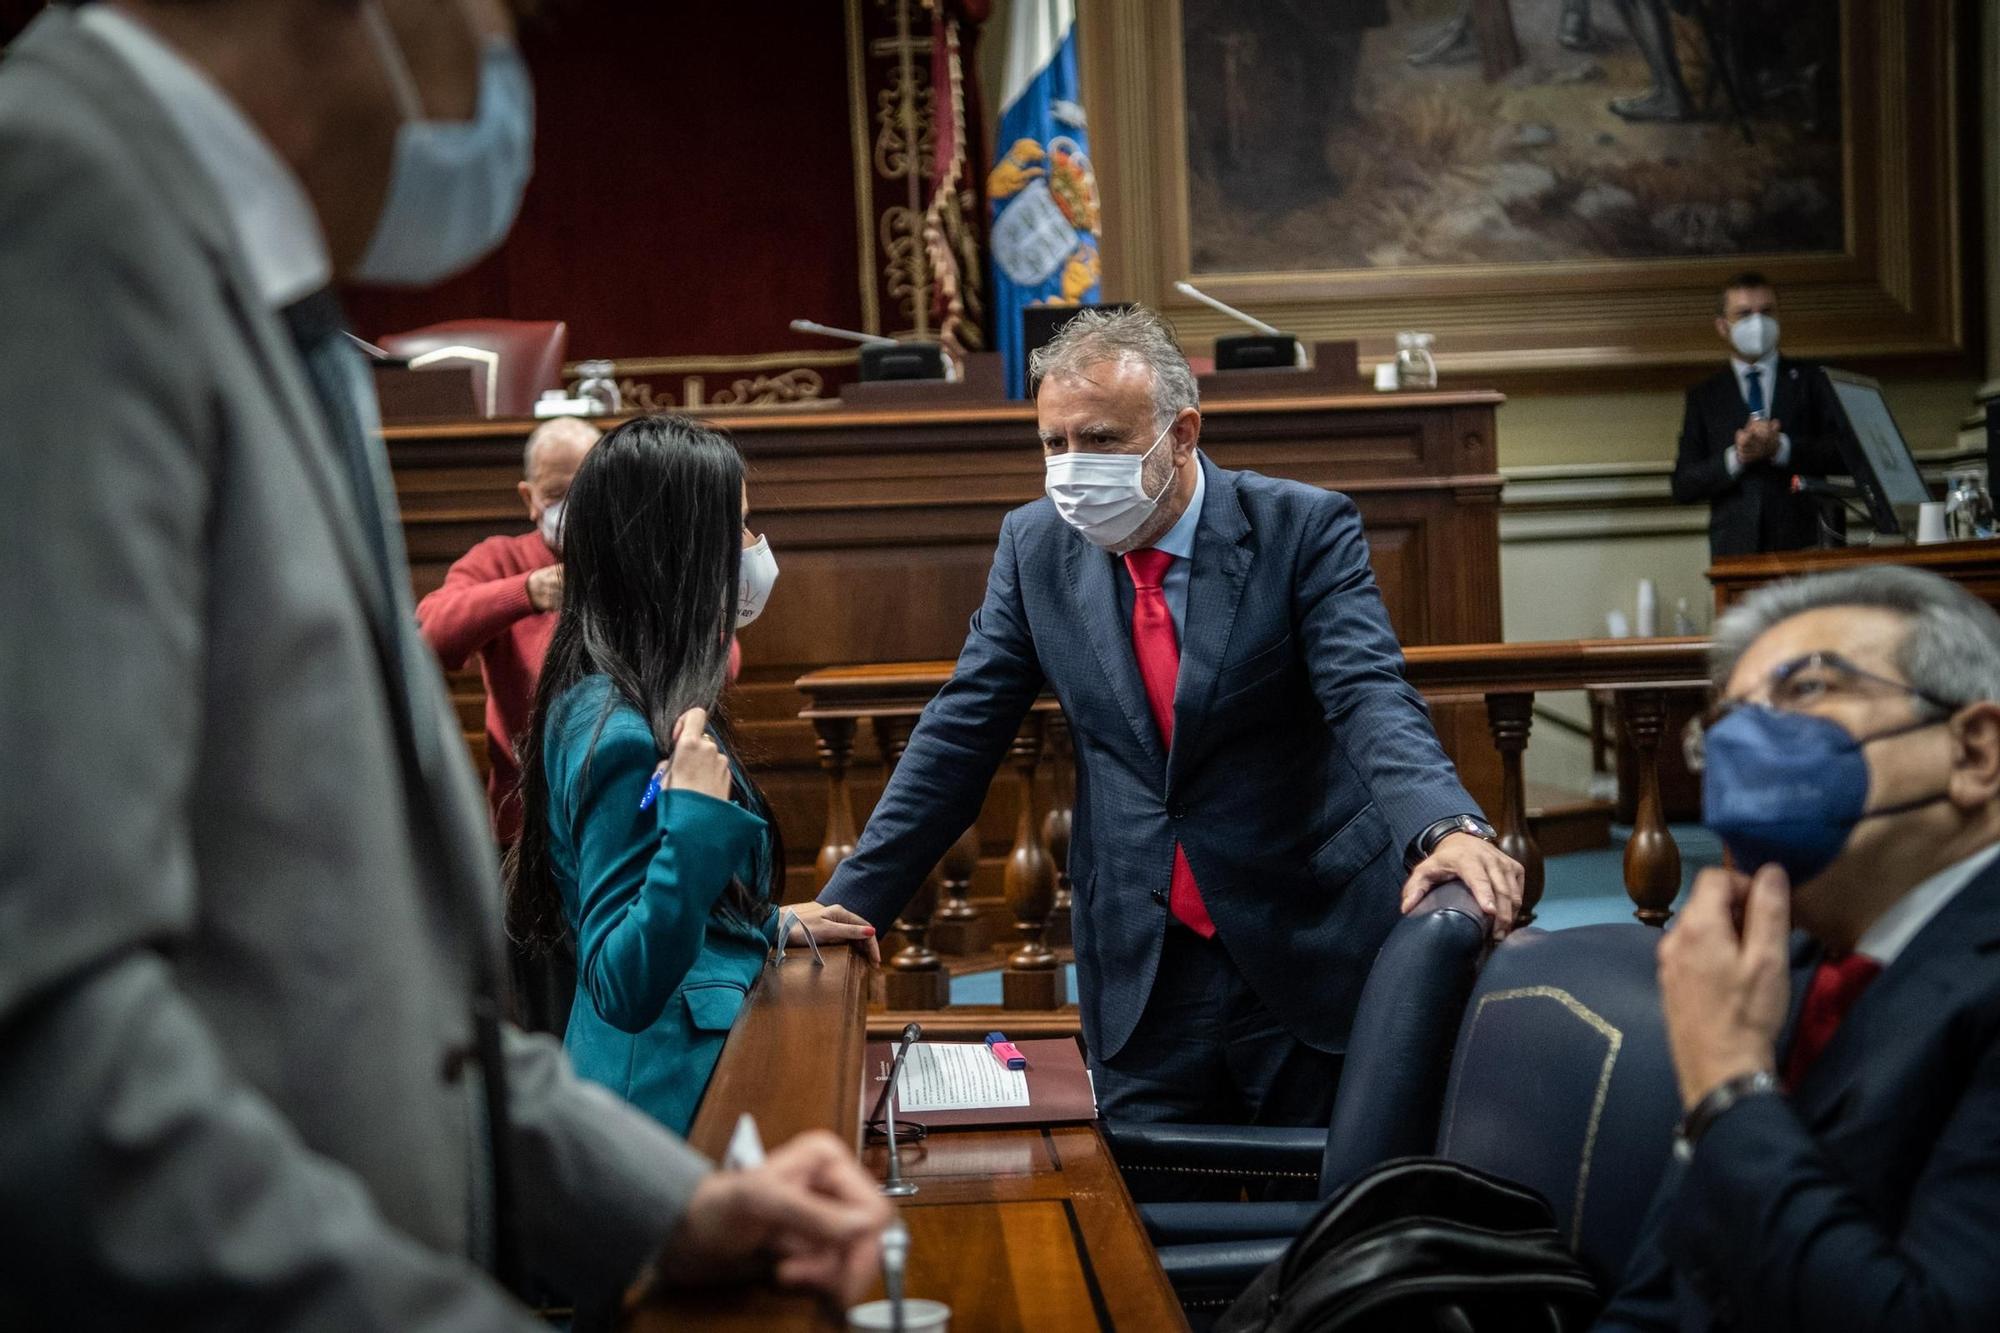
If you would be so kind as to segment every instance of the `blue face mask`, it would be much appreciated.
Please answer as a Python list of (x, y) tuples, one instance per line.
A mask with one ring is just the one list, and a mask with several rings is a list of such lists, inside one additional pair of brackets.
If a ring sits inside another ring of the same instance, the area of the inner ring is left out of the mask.
[(426, 120), (414, 79), (377, 0), (366, 0), (362, 14), (394, 88), (403, 120), (396, 139), (390, 187), (375, 233), (351, 276), (363, 282), (400, 286), (429, 286), (463, 271), (496, 248), (513, 225), (533, 166), (533, 89), (524, 63), (513, 43), (495, 37), (484, 46), (474, 119), (462, 122)]
[(1794, 887), (1817, 877), (1837, 859), (1856, 826), (1865, 819), (1903, 813), (1945, 799), (1945, 793), (1875, 810), (1866, 809), (1870, 775), (1863, 748), (1873, 742), (1944, 724), (1947, 718), (1928, 718), (1859, 738), (1826, 717), (1747, 704), (1736, 708), (1706, 732), (1703, 742), (1703, 823), (1724, 841), (1739, 870), (1749, 874), (1774, 861), (1785, 869)]

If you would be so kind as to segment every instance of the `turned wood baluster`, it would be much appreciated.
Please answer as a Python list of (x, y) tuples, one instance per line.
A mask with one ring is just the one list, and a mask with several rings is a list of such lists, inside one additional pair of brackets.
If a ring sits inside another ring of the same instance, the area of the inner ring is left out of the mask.
[(1052, 804), (1042, 826), (1043, 840), (1053, 864), (1056, 880), (1056, 889), (1046, 940), (1053, 947), (1065, 947), (1071, 943), (1072, 883), (1068, 868), (1074, 799), (1074, 759), (1066, 717), (1058, 712), (1049, 716), (1046, 723), (1049, 753), (1052, 765)]
[[(926, 942), (939, 887), (939, 871), (932, 869), (893, 924), (906, 943), (888, 960), (883, 980), (885, 1006), (892, 1010), (941, 1008), (949, 1004), (949, 979), (943, 970), (938, 953)], [(874, 716), (873, 723), (884, 766), (891, 774), (905, 752), (914, 720), (908, 717)]]
[(942, 902), (933, 916), (931, 938), (934, 947), (946, 957), (968, 957), (985, 953), (989, 944), (988, 922), (970, 902), (969, 897), (980, 854), (979, 828), (976, 819), (945, 854), (937, 869), (941, 884)]
[(1681, 856), (1664, 819), (1659, 779), (1660, 745), (1666, 716), (1665, 693), (1662, 689), (1630, 689), (1617, 692), (1619, 720), (1633, 746), (1639, 786), (1633, 829), (1624, 857), (1624, 877), (1629, 897), (1635, 904), (1635, 916), (1643, 923), (1658, 927), (1667, 921), (1681, 882)]
[(1527, 820), (1523, 759), (1532, 728), (1533, 693), (1491, 693), (1485, 699), (1490, 731), (1503, 765), (1502, 806), (1497, 824), (1500, 849), (1521, 863), (1524, 870), (1523, 904), (1515, 925), (1530, 925), (1543, 892), (1545, 877), (1544, 857)]
[(1004, 875), (1005, 896), (1022, 942), (1010, 957), (1003, 976), (1003, 1006), (1013, 1009), (1055, 1009), (1063, 1004), (1063, 973), (1044, 940), (1055, 891), (1054, 868), (1043, 846), (1034, 805), (1035, 775), (1042, 749), (1043, 725), (1040, 715), (1029, 714), (1009, 751), (1009, 760), (1018, 775), (1020, 801), (1014, 841)]
[(856, 723), (850, 718), (813, 718), (812, 722), (821, 766), (828, 773), (828, 810), (824, 840), (815, 862), (816, 888), (824, 888), (841, 862), (854, 851), (855, 823), (848, 780)]

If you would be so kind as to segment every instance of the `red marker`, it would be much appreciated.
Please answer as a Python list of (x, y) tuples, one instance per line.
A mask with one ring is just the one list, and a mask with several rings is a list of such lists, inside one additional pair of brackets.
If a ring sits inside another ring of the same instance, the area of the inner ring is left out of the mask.
[(987, 1034), (986, 1043), (996, 1059), (1008, 1070), (1024, 1070), (1027, 1066), (1026, 1058), (1015, 1045), (998, 1031)]

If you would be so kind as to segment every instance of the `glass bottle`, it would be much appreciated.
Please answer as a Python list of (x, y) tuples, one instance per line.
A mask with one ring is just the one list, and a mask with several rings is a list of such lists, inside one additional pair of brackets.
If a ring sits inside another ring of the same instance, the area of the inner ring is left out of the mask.
[(1431, 348), (1435, 339), (1432, 334), (1421, 332), (1403, 332), (1397, 334), (1397, 352), (1396, 361), (1400, 386), (1405, 389), (1436, 389), (1438, 380), (1438, 372)]
[(1949, 475), (1945, 517), (1947, 539), (1954, 541), (1965, 541), (1989, 538), (1995, 534), (1995, 517), (1993, 504), (1984, 484), (1982, 475), (1977, 469), (1965, 469)]
[(615, 366), (611, 360), (590, 360), (579, 363), (578, 370), (581, 377), (574, 390), (574, 397), (590, 400), (594, 405), (589, 415), (615, 415), (623, 411), (622, 395), (614, 378)]

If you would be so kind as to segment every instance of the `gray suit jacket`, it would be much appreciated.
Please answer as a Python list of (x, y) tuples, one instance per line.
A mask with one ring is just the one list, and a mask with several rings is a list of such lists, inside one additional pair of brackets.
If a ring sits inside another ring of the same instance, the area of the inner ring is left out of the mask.
[[(112, 54), (55, 8), (11, 48), (0, 67), (0, 374), (0, 752), (0, 1228), (11, 1275), (0, 1286), (0, 1326), (467, 1329), (540, 1326), (480, 1270), (491, 1243), (491, 1169), (477, 1065), (464, 1062), (474, 998), (498, 976), (497, 871), (479, 795), (436, 670), (400, 586), (392, 606), (372, 571), (336, 451), (285, 329), (255, 295), (213, 187)], [(553, 1042), (506, 1034), (513, 1167), (524, 1248), (536, 1275), (587, 1304), (611, 1301), (674, 1227), (704, 1163), (642, 1116), (573, 1077)]]

